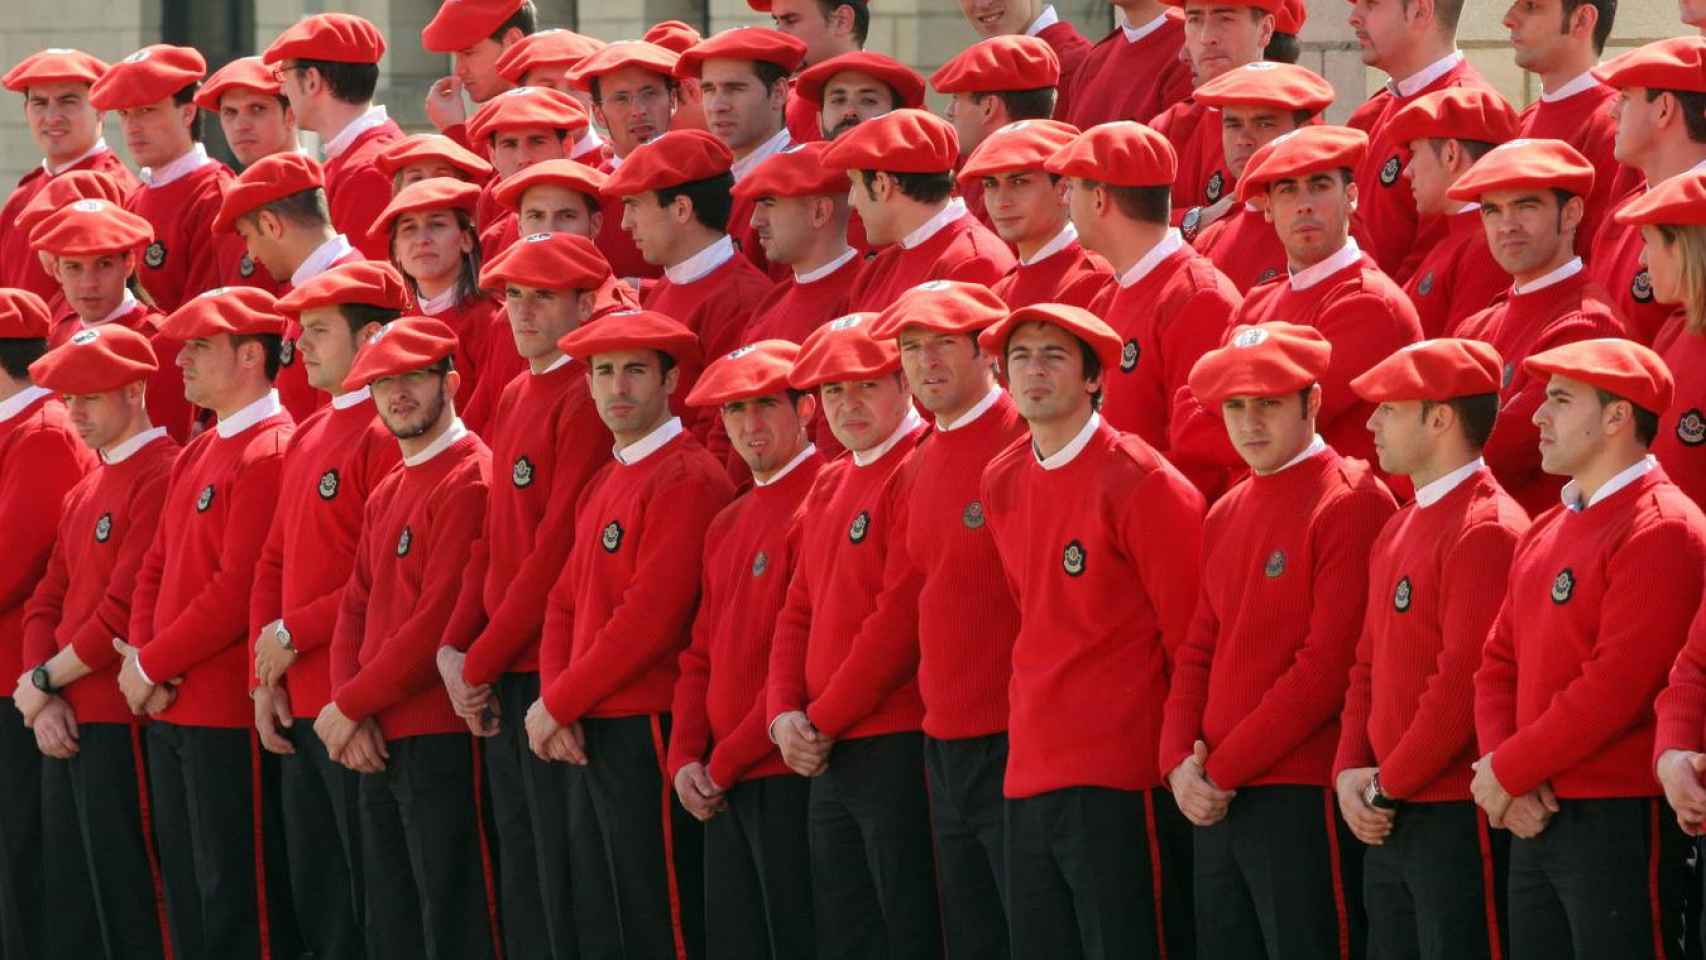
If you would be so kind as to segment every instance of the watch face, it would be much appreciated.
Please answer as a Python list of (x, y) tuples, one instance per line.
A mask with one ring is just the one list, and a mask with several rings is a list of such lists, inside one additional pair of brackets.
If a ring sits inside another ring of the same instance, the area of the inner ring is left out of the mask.
[(51, 682), (51, 675), (44, 664), (35, 668), (31, 673), (32, 684), (40, 691), (50, 694), (54, 692)]

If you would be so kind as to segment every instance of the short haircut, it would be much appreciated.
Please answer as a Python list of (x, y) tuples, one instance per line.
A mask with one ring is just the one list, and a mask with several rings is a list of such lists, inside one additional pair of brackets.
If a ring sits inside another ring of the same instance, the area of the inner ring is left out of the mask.
[(257, 220), (260, 212), (267, 211), (290, 224), (309, 229), (331, 226), (328, 202), (323, 188), (316, 187), (265, 203), (239, 216), (237, 221), (247, 221), (252, 224)]
[(1561, 0), (1562, 20), (1560, 31), (1567, 30), (1570, 19), (1579, 8), (1589, 6), (1597, 11), (1598, 16), (1592, 37), (1593, 47), (1596, 53), (1602, 53), (1613, 26), (1617, 10), (1617, 0)]
[(1659, 423), (1659, 414), (1634, 403), (1627, 398), (1603, 389), (1595, 390), (1602, 407), (1618, 402), (1628, 402), (1633, 412), (1634, 432), (1635, 439), (1642, 447), (1650, 447), (1657, 435)]
[(691, 202), (696, 220), (708, 228), (721, 232), (727, 232), (732, 203), (733, 178), (731, 173), (725, 172), (715, 177), (685, 182), (674, 186), (657, 188), (656, 193), (659, 205), (667, 207), (673, 203), (677, 197), (686, 197)]
[[(1100, 378), (1103, 373), (1103, 366), (1099, 356), (1090, 344), (1082, 339), (1075, 337), (1081, 351), (1083, 377), (1086, 382)], [(1091, 404), (1093, 410), (1100, 410), (1103, 404), (1105, 387), (1105, 383), (1091, 394)]]
[(980, 104), (992, 95), (1001, 101), (1010, 121), (1033, 119), (1047, 119), (1053, 116), (1057, 93), (1055, 86), (1023, 90), (972, 93), (973, 101)]
[(1442, 401), (1423, 400), (1421, 404), (1424, 421), (1436, 406), (1446, 406), (1452, 409), (1462, 430), (1466, 441), (1474, 450), (1480, 450), (1485, 446), (1493, 431), (1499, 410), (1499, 395), (1494, 393), (1461, 396)]
[(347, 103), (360, 104), (370, 102), (374, 94), (379, 76), (378, 64), (339, 62), (308, 59), (299, 59), (296, 64), (303, 69), (311, 68), (318, 71), (334, 99)]
[(234, 350), (249, 342), (259, 343), (263, 350), (264, 360), (264, 373), (269, 382), (275, 381), (282, 365), (282, 345), (283, 339), (280, 334), (260, 333), (258, 334), (231, 334), (230, 337)]
[[(1499, 145), (1491, 142), (1461, 139), (1455, 139), (1472, 164)], [(1427, 141), (1437, 160), (1442, 155), (1444, 143), (1447, 138), (1429, 138)]]
[(28, 381), (28, 367), (47, 352), (47, 342), (45, 338), (0, 338), (0, 366), (13, 380)]
[(369, 324), (374, 323), (384, 326), (397, 319), (402, 315), (402, 311), (370, 304), (351, 302), (338, 305), (339, 312), (345, 320), (353, 337)]
[(867, 41), (870, 19), (869, 7), (866, 0), (817, 0), (825, 20), (833, 15), (835, 10), (843, 6), (850, 8), (853, 14), (852, 36), (857, 46), (862, 49)]
[[(954, 180), (951, 170), (938, 173), (907, 173), (886, 171), (895, 182), (899, 191), (902, 195), (922, 204), (933, 204), (947, 199), (953, 192)], [(876, 171), (860, 170), (860, 178), (870, 196), (875, 197), (873, 186)]]
[(654, 352), (658, 355), (660, 379), (668, 374), (670, 370), (674, 369), (677, 365), (676, 359), (670, 353), (659, 350)]
[[(589, 79), (589, 94), (594, 104), (601, 106), (603, 102), (601, 90), (601, 77), (595, 76)], [(678, 89), (678, 84), (674, 78), (658, 74), (659, 78), (663, 81), (666, 94), (675, 93)]]
[(495, 29), (489, 39), (501, 43), (504, 35), (512, 28), (520, 30), (524, 36), (534, 34), (537, 30), (538, 14), (533, 0), (523, 0), (518, 10)]
[(765, 60), (752, 60), (754, 72), (767, 92), (771, 90), (779, 83), (786, 84), (790, 74), (779, 65)]
[(1301, 45), (1296, 35), (1277, 31), (1272, 34), (1268, 45), (1264, 48), (1263, 59), (1274, 63), (1296, 64), (1301, 57)]
[(1659, 95), (1668, 93), (1677, 99), (1682, 112), (1687, 136), (1691, 142), (1706, 143), (1706, 92), (1647, 88), (1646, 99), (1650, 102), (1656, 100)]
[[(173, 94), (172, 99), (174, 105), (180, 106), (193, 103), (194, 98), (201, 86), (201, 81), (196, 81), (185, 86)], [(201, 142), (204, 129), (204, 120), (203, 111), (196, 109), (188, 127), (192, 141)]]
[(1085, 185), (1092, 189), (1100, 188), (1107, 191), (1120, 213), (1129, 219), (1154, 224), (1165, 225), (1170, 222), (1171, 210), (1171, 187), (1166, 185), (1134, 187), (1109, 184), (1100, 181), (1086, 180)]
[[(1449, 34), (1454, 35), (1459, 26), (1464, 0), (1435, 0), (1435, 12), (1436, 20), (1443, 29)], [(1403, 0), (1403, 6), (1407, 9), (1411, 0)]]

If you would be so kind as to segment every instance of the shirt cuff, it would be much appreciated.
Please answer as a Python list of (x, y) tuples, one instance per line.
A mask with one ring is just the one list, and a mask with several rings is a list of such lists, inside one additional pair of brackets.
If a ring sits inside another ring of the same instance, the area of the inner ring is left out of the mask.
[(145, 682), (151, 686), (157, 686), (156, 682), (151, 679), (143, 668), (139, 654), (135, 657), (137, 673)]

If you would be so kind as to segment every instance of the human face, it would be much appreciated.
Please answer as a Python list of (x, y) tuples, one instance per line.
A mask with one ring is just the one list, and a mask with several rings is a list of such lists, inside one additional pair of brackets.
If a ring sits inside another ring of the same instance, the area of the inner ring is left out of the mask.
[(821, 402), (833, 435), (848, 451), (859, 452), (876, 447), (891, 436), (903, 420), (911, 401), (900, 373), (871, 380), (826, 383), (819, 388)]
[(665, 420), (669, 413), (668, 400), (679, 380), (679, 367), (663, 372), (660, 355), (656, 350), (643, 349), (597, 354), (590, 358), (589, 389), (602, 419), (618, 442), (625, 445), (641, 439)]
[(1445, 212), (1450, 204), (1446, 192), (1459, 174), (1446, 163), (1446, 150), (1456, 152), (1455, 141), (1439, 141), (1437, 147), (1434, 141), (1416, 140), (1410, 142), (1411, 159), (1403, 174), (1409, 181), (1418, 211), (1424, 215), (1433, 215)]
[(1274, 17), (1254, 7), (1210, 0), (1203, 2), (1188, 0), (1185, 6), (1185, 49), (1198, 83), (1204, 83), (1236, 67), (1259, 60), (1272, 36)]
[(845, 8), (838, 8), (838, 14), (846, 23), (840, 26), (823, 12), (818, 0), (772, 0), (771, 15), (775, 29), (792, 36), (806, 44), (807, 49), (803, 66), (809, 66), (848, 51), (852, 46), (849, 36), (851, 25), (851, 12)]
[(661, 205), (656, 191), (649, 192), (622, 198), (623, 212), (621, 227), (631, 234), (636, 247), (648, 264), (663, 266), (674, 265), (678, 218), (675, 213), (676, 205), (687, 206), (686, 198), (680, 198), (668, 208)]
[(343, 393), (342, 384), (352, 365), (360, 345), (367, 337), (350, 332), (349, 324), (338, 306), (332, 305), (303, 311), (299, 317), (300, 333), (295, 345), (310, 386), (335, 394)]
[(161, 101), (133, 108), (115, 110), (129, 151), (135, 164), (140, 167), (160, 167), (188, 152), (194, 146), (188, 130), (196, 109), (193, 103), (178, 105), (169, 97)]
[(819, 211), (822, 206), (833, 205), (833, 200), (821, 196), (805, 197), (785, 197), (763, 196), (754, 205), (750, 223), (767, 258), (771, 263), (797, 264), (811, 252), (815, 235), (830, 218)]
[(25, 93), (25, 113), (32, 138), (45, 159), (56, 164), (73, 160), (89, 150), (98, 139), (100, 115), (89, 102), (89, 85), (75, 82), (58, 82), (31, 86)]
[(1679, 20), (1685, 25), (1699, 29), (1706, 29), (1706, 0), (1677, 0)]
[(1373, 435), (1375, 447), (1381, 469), (1391, 475), (1411, 475), (1426, 467), (1431, 456), (1433, 443), (1428, 430), (1421, 401), (1378, 403), (1367, 422), (1367, 427)]
[(1221, 403), (1221, 411), (1231, 442), (1242, 459), (1257, 474), (1270, 473), (1280, 468), (1304, 450), (1312, 440), (1315, 430), (1315, 417), (1318, 413), (1320, 392), (1312, 389), (1308, 403), (1296, 392), (1275, 396), (1249, 396), (1228, 398)]
[(903, 370), (911, 390), (918, 403), (940, 419), (954, 421), (984, 398), (993, 385), (992, 358), (982, 352), (976, 342), (975, 334), (947, 334), (910, 326), (902, 330), (898, 338)]
[(567, 158), (567, 138), (551, 128), (539, 127), (501, 130), (492, 134), (491, 163), (501, 177), (506, 177), (545, 160)]
[(599, 100), (593, 111), (608, 132), (617, 156), (626, 157), (634, 148), (667, 132), (677, 104), (673, 90), (661, 75), (635, 67), (626, 67), (598, 78)]
[(1519, 283), (1537, 278), (1560, 264), (1571, 252), (1564, 233), (1573, 238), (1573, 229), (1580, 217), (1580, 201), (1573, 199), (1560, 211), (1556, 195), (1549, 190), (1528, 190), (1491, 191), (1481, 197), (1481, 214), (1491, 253), (1503, 269)]
[(982, 178), (985, 206), (997, 233), (1004, 240), (1028, 254), (1055, 237), (1064, 227), (1068, 218), (1067, 186), (1064, 180), (1057, 182), (1042, 170), (1022, 170), (1002, 173)]
[(1601, 403), (1595, 388), (1583, 382), (1559, 375), (1553, 375), (1548, 382), (1545, 398), (1532, 417), (1532, 421), (1539, 429), (1539, 447), (1542, 471), (1555, 476), (1573, 476), (1585, 471), (1605, 446), (1607, 421), (1613, 414), (1613, 407)]
[(864, 226), (868, 242), (875, 247), (896, 242), (900, 237), (893, 209), (897, 204), (891, 200), (898, 192), (898, 187), (886, 172), (878, 171), (872, 172), (870, 185), (865, 184), (860, 171), (848, 170), (850, 182), (849, 201)]
[(977, 94), (960, 92), (952, 95), (947, 106), (946, 117), (954, 127), (959, 145), (959, 156), (963, 160), (995, 129), (1007, 121), (1005, 113), (1000, 110), (1001, 101), (995, 96), (983, 96), (980, 101)]
[(92, 450), (101, 450), (121, 440), (133, 427), (143, 404), (144, 386), (140, 381), (110, 392), (85, 395), (66, 395), (62, 397), (71, 424), (85, 444)]
[(94, 255), (57, 257), (56, 274), (68, 304), (84, 322), (94, 323), (106, 318), (123, 300), (126, 283), (135, 269), (135, 257), (133, 252), (111, 252)]
[(1266, 106), (1242, 105), (1226, 105), (1222, 109), (1223, 148), (1230, 173), (1236, 178), (1242, 175), (1250, 159), (1259, 148), (1298, 127), (1293, 112)]
[(1320, 262), (1343, 247), (1348, 234), (1350, 217), (1355, 208), (1356, 185), (1345, 183), (1339, 171), (1322, 171), (1302, 177), (1276, 181), (1270, 186), (1267, 218), (1273, 224), (1293, 266), (1301, 268)]
[(462, 265), (462, 258), (472, 250), (473, 240), (470, 230), (463, 228), (454, 210), (441, 209), (406, 213), (397, 218), (392, 231), (392, 253), (402, 271), (423, 287), (432, 286), (435, 293), (453, 281)]
[(295, 149), (297, 145), (294, 114), (274, 96), (243, 88), (235, 88), (220, 97), (219, 120), (226, 139), (239, 162), (245, 166), (270, 155)]
[(193, 404), (216, 411), (224, 411), (248, 381), (246, 371), (264, 369), (265, 355), (260, 343), (251, 341), (239, 344), (228, 333), (184, 341), (175, 360), (183, 373), (185, 398)]
[(861, 122), (872, 119), (893, 111), (898, 106), (894, 92), (884, 81), (861, 71), (850, 70), (837, 73), (825, 83), (819, 122), (826, 139), (834, 139)]
[(986, 38), (1003, 35), (1022, 34), (1038, 15), (1042, 0), (960, 0), (960, 8), (967, 21), (980, 36)]
[(1621, 89), (1612, 107), (1612, 115), (1616, 125), (1614, 141), (1614, 156), (1620, 163), (1639, 168), (1652, 152), (1656, 144), (1662, 112), (1667, 104), (1674, 102), (1674, 98), (1663, 94), (1649, 101), (1647, 87), (1626, 87)]
[(722, 405), (720, 413), (725, 430), (737, 453), (756, 477), (766, 477), (787, 464), (804, 448), (804, 426), (815, 410), (816, 400), (810, 396), (801, 397), (798, 407), (784, 394), (773, 394), (728, 402)]
[(424, 436), (444, 419), (460, 378), (456, 371), (446, 372), (422, 369), (374, 381), (371, 387), (372, 396), (381, 420), (398, 440), (410, 440)]
[(1403, 57), (1412, 43), (1413, 21), (1419, 18), (1419, 10), (1413, 6), (1406, 10), (1407, 0), (1353, 0), (1349, 23), (1359, 44), (1361, 57), (1365, 64), (1379, 68)]
[(529, 287), (509, 282), (505, 290), (505, 304), (508, 321), (517, 352), (526, 361), (542, 360), (553, 361), (560, 353), (556, 344), (562, 337), (578, 328), (584, 315), (581, 292), (573, 290)]
[(1086, 377), (1083, 343), (1059, 326), (1033, 322), (1019, 325), (1010, 335), (1005, 347), (1005, 366), (1011, 394), (1021, 415), (1034, 427), (1067, 422), (1088, 416), (1093, 394), (1101, 388), (1101, 377)]
[(452, 71), (472, 99), (477, 103), (485, 102), (510, 87), (509, 83), (497, 72), (496, 63), (504, 49), (504, 44), (487, 37), (468, 47), (452, 52)]
[(1567, 60), (1573, 44), (1566, 30), (1561, 0), (1513, 0), (1504, 15), (1502, 25), (1507, 29), (1517, 66), (1527, 71), (1546, 72)]
[(744, 156), (781, 129), (786, 87), (782, 82), (767, 89), (757, 74), (754, 62), (744, 60), (710, 59), (703, 62), (700, 84), (703, 108), (708, 129), (738, 157)]
[(1682, 286), (1682, 260), (1680, 244), (1667, 241), (1658, 226), (1642, 225), (1641, 232), (1645, 245), (1642, 259), (1652, 284), (1654, 299), (1663, 304), (1677, 304), (1684, 301), (1684, 293)]
[(398, 171), (397, 180), (394, 186), (394, 194), (409, 185), (422, 180), (438, 177), (445, 177), (461, 180), (467, 180), (466, 174), (459, 168), (451, 164), (437, 161), (405, 166)]
[(591, 238), (597, 234), (602, 224), (602, 217), (592, 198), (566, 187), (555, 184), (540, 184), (525, 191), (520, 200), (518, 214), (521, 235), (526, 236), (538, 233), (555, 232), (574, 234)]

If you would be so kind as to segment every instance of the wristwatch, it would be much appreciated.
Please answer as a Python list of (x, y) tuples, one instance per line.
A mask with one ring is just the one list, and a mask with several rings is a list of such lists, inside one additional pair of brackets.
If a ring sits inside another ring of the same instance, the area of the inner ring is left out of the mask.
[(296, 652), (293, 642), (292, 635), (281, 620), (275, 626), (275, 635), (281, 648), (290, 652)]
[(1182, 238), (1187, 242), (1194, 242), (1200, 229), (1202, 214), (1202, 207), (1193, 207), (1184, 214), (1180, 227)]
[(1383, 810), (1392, 810), (1398, 807), (1398, 801), (1384, 794), (1381, 790), (1378, 773), (1370, 781), (1364, 792), (1363, 798), (1366, 804), (1373, 808)]
[(57, 694), (57, 689), (52, 685), (51, 674), (45, 661), (32, 670), (30, 676), (32, 685), (42, 693), (52, 695)]

